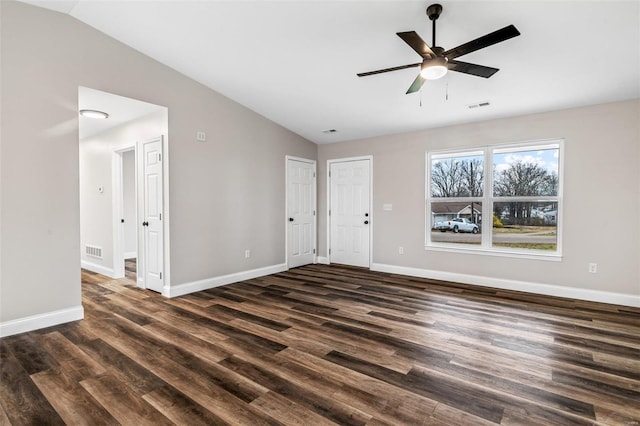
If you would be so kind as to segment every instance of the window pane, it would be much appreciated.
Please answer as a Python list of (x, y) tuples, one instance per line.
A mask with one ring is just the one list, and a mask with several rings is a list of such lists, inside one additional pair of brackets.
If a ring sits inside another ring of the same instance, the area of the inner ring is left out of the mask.
[(432, 221), (431, 238), (431, 242), (444, 243), (471, 244), (479, 245), (481, 242), (481, 235), (480, 235), (482, 215), (482, 203), (476, 202), (455, 203), (443, 202), (433, 202), (431, 205), (431, 217)]
[(493, 186), (494, 196), (553, 196), (558, 195), (559, 146), (555, 145), (522, 151), (514, 149), (510, 151), (503, 149), (496, 149), (493, 154), (494, 182)]
[(512, 202), (494, 203), (492, 243), (493, 247), (507, 247), (511, 248), (556, 251), (557, 247), (557, 238), (558, 206), (557, 202), (528, 202)]
[(431, 193), (432, 197), (477, 197), (483, 195), (483, 181), (484, 176), (483, 157), (482, 153), (474, 152), (466, 154), (458, 154), (454, 156), (433, 156), (431, 160)]

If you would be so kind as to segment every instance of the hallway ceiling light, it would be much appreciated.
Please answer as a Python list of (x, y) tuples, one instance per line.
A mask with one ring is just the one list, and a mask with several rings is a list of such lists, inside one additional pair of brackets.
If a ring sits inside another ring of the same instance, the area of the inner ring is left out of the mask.
[(83, 109), (79, 111), (80, 115), (84, 117), (98, 119), (106, 119), (110, 116), (106, 113), (101, 111), (95, 110), (85, 109)]

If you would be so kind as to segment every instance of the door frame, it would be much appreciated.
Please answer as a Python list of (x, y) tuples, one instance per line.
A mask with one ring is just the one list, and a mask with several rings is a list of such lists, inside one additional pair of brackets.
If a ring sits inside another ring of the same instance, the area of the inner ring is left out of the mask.
[(169, 203), (169, 180), (168, 165), (169, 161), (168, 138), (165, 133), (156, 137), (142, 140), (120, 146), (112, 150), (112, 195), (113, 239), (113, 258), (114, 262), (113, 269), (114, 273), (113, 278), (121, 278), (125, 277), (124, 260), (124, 231), (119, 220), (122, 214), (123, 208), (122, 175), (122, 154), (127, 151), (134, 150), (135, 154), (135, 182), (136, 204), (136, 233), (138, 258), (137, 263), (137, 288), (147, 289), (143, 274), (145, 265), (141, 257), (144, 249), (144, 236), (139, 225), (144, 220), (143, 213), (144, 194), (141, 188), (143, 178), (142, 173), (140, 150), (143, 143), (159, 139), (162, 139), (163, 157), (162, 165), (163, 169), (163, 207), (163, 278), (164, 286), (162, 294), (166, 297), (170, 297), (170, 237), (169, 232), (170, 226)]
[(317, 209), (317, 161), (304, 158), (286, 155), (285, 158), (285, 210), (284, 214), (285, 228), (285, 264), (289, 270), (289, 254), (288, 250), (289, 246), (289, 231), (288, 220), (289, 216), (288, 211), (289, 203), (288, 205), (289, 197), (289, 182), (288, 165), (290, 160), (312, 164), (314, 169), (313, 188), (314, 192), (313, 203), (314, 216), (313, 227), (313, 251), (314, 249), (313, 264), (317, 263), (317, 216), (318, 218)]
[(138, 228), (137, 224), (138, 218), (138, 155), (136, 143), (132, 143), (116, 148), (112, 150), (112, 212), (113, 234), (113, 278), (121, 278), (125, 277), (124, 254), (124, 227), (120, 221), (123, 216), (124, 206), (123, 153), (133, 151), (134, 153), (134, 183), (136, 215), (136, 243), (138, 254), (140, 249), (140, 241), (138, 237)]
[(373, 228), (375, 223), (373, 209), (373, 155), (368, 155), (364, 156), (350, 157), (327, 160), (326, 178), (327, 180), (327, 192), (326, 190), (327, 198), (326, 202), (327, 208), (326, 213), (327, 239), (326, 243), (327, 251), (327, 262), (331, 265), (331, 255), (330, 251), (331, 247), (331, 217), (330, 213), (331, 207), (331, 178), (330, 174), (331, 170), (331, 165), (335, 163), (341, 163), (365, 160), (369, 161), (369, 228), (369, 269), (371, 268), (373, 257)]

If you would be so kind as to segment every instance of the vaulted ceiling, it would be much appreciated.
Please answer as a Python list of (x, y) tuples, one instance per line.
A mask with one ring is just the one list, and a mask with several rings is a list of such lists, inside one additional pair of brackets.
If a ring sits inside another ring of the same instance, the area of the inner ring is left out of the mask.
[[(405, 92), (419, 72), (414, 68), (359, 79), (356, 73), (417, 62), (421, 58), (394, 33), (415, 30), (431, 46), (431, 25), (425, 14), (429, 1), (102, 1), (80, 0), (44, 1), (28, 0), (29, 3), (66, 13), (219, 92), (318, 144), (375, 136), (640, 97), (640, 1), (441, 1), (444, 10), (437, 24), (437, 43), (448, 49), (513, 23), (522, 35), (458, 59), (501, 69), (489, 80), (450, 71), (443, 79), (426, 83), (420, 92), (406, 96)], [(482, 102), (490, 103), (486, 107), (468, 108)]]

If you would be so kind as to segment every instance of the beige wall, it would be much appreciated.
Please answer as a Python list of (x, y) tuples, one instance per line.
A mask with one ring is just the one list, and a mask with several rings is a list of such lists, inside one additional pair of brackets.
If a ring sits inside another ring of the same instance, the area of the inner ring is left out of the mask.
[[(637, 265), (640, 259), (640, 166), (640, 101), (630, 101), (435, 129), (328, 145), (320, 145), (318, 149), (319, 217), (319, 254), (326, 257), (326, 161), (331, 159), (373, 154), (373, 262), (434, 271), (601, 291), (640, 296), (640, 276)], [(425, 155), (426, 151), (545, 139), (565, 138), (563, 245), (562, 262), (426, 251), (424, 247), (425, 221)], [(598, 274), (591, 274), (586, 270), (589, 262), (598, 262)], [(393, 211), (382, 211), (383, 203), (392, 203)], [(404, 246), (405, 255), (398, 255), (398, 246)]]
[[(170, 282), (174, 285), (285, 262), (285, 226), (284, 219), (285, 154), (316, 159), (316, 145), (68, 16), (10, 1), (1, 1), (1, 120), (0, 124), (1, 220), (0, 323), (80, 306), (80, 273), (78, 119), (78, 86), (84, 86), (168, 107), (169, 115), (170, 243), (171, 247)], [(195, 141), (197, 130), (207, 131), (208, 141), (203, 144)], [(252, 249), (252, 258), (244, 260), (244, 249)]]

